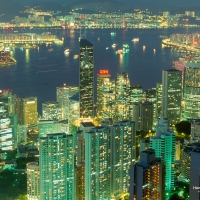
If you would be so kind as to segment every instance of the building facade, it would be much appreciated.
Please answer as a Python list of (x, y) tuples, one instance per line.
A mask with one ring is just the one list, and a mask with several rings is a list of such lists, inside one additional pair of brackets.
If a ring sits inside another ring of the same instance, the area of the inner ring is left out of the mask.
[(93, 117), (94, 115), (94, 63), (93, 46), (90, 42), (85, 39), (81, 39), (80, 42), (80, 54), (79, 73), (79, 85), (80, 111), (80, 117), (83, 118)]

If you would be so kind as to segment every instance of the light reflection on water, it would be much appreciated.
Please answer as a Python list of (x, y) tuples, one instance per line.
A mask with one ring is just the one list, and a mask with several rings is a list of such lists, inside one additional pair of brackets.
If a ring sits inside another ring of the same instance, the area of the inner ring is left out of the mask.
[[(122, 30), (108, 30), (103, 29), (99, 30), (87, 30), (86, 37), (94, 46), (95, 82), (96, 84), (96, 75), (100, 69), (108, 69), (113, 77), (116, 78), (117, 73), (123, 71), (128, 72), (131, 84), (141, 84), (145, 89), (155, 87), (156, 83), (161, 81), (161, 74), (163, 69), (167, 69), (172, 67), (172, 61), (176, 59), (180, 56), (175, 50), (165, 49), (162, 48), (160, 35), (166, 35), (168, 36), (173, 33), (186, 33), (197, 32), (197, 29), (180, 29), (142, 30), (130, 30), (126, 31)], [(0, 88), (11, 88), (22, 97), (27, 96), (38, 96), (39, 108), (41, 107), (41, 103), (50, 100), (54, 101), (56, 98), (56, 87), (61, 86), (64, 82), (70, 85), (78, 85), (79, 77), (78, 75), (79, 71), (79, 59), (74, 59), (74, 55), (79, 53), (79, 42), (80, 30), (64, 30), (59, 33), (64, 34), (66, 38), (62, 46), (54, 44), (51, 47), (54, 51), (48, 51), (48, 47), (44, 46), (40, 46), (40, 48), (21, 51), (19, 48), (14, 49), (11, 53), (14, 58), (18, 61), (16, 65), (0, 67)], [(126, 43), (129, 45), (130, 49), (129, 53), (122, 55), (116, 55), (115, 51), (121, 48)], [(50, 71), (47, 73), (36, 73), (39, 69), (35, 66), (41, 66), (44, 65), (50, 65), (44, 69)], [(64, 49), (69, 47), (70, 51), (69, 55), (64, 55)], [(132, 42), (132, 39), (138, 37), (140, 42)], [(116, 50), (111, 47), (113, 43), (118, 44)], [(116, 32), (116, 36), (111, 37), (110, 32)], [(143, 51), (143, 46), (146, 46), (145, 51)], [(107, 51), (105, 47), (109, 47)], [(152, 51), (156, 48), (156, 52)]]

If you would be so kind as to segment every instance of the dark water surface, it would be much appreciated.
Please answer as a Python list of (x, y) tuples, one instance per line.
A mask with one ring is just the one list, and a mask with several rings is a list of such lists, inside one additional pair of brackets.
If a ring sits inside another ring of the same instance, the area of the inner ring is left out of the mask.
[[(106, 29), (96, 30), (87, 30), (86, 37), (87, 40), (94, 44), (95, 81), (96, 79), (96, 75), (100, 69), (108, 69), (115, 79), (118, 72), (128, 72), (131, 84), (138, 84), (142, 85), (144, 89), (155, 87), (157, 82), (161, 82), (161, 73), (163, 69), (168, 69), (172, 67), (172, 61), (177, 59), (180, 55), (175, 50), (165, 49), (162, 48), (160, 35), (169, 36), (174, 33), (190, 33), (197, 32), (199, 29), (189, 29), (179, 28), (175, 29), (162, 29), (158, 30), (154, 29), (120, 30), (110, 30)], [(68, 85), (78, 85), (79, 79), (79, 59), (74, 59), (74, 54), (79, 54), (79, 42), (78, 38), (80, 35), (80, 30), (66, 30), (59, 33), (67, 36), (63, 44), (54, 44), (50, 47), (43, 46), (38, 49), (25, 49), (15, 48), (11, 54), (17, 61), (17, 64), (9, 66), (0, 66), (0, 89), (7, 88), (12, 88), (14, 93), (17, 93), (20, 97), (37, 96), (38, 98), (38, 102), (39, 112), (41, 112), (41, 106), (42, 102), (51, 101), (56, 101), (56, 87), (61, 86), (64, 82)], [(130, 48), (129, 54), (119, 55), (114, 52), (118, 49), (122, 49), (123, 44), (128, 44)], [(64, 49), (69, 47), (70, 51), (69, 55), (64, 54)], [(133, 42), (132, 38), (139, 38), (139, 42)], [(110, 32), (116, 32), (116, 36), (111, 37)], [(118, 44), (115, 49), (110, 46), (114, 43)], [(43, 32), (45, 31), (37, 31), (37, 33)], [(146, 46), (145, 50), (143, 50), (143, 46)], [(105, 47), (109, 47), (108, 51)]]

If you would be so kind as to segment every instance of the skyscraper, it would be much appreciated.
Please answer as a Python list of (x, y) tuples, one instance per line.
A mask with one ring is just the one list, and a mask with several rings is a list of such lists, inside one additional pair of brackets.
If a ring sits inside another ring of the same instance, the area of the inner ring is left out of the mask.
[(162, 114), (164, 117), (169, 119), (170, 124), (175, 124), (180, 122), (181, 120), (181, 111), (182, 91), (182, 72), (174, 69), (171, 69), (167, 70), (163, 70), (162, 73)]
[(39, 156), (40, 162), (39, 161), (40, 169), (40, 196), (41, 200), (59, 200), (57, 199), (64, 200), (75, 200), (75, 195), (74, 162), (74, 140), (72, 135), (67, 135), (64, 133), (56, 133), (54, 134), (47, 134), (46, 136), (39, 139), (40, 149), (40, 158)]
[(64, 83), (62, 87), (57, 87), (56, 90), (56, 95), (57, 103), (58, 101), (61, 107), (61, 112), (62, 114), (61, 119), (64, 119), (65, 120), (70, 118), (71, 109), (70, 108), (70, 98), (74, 95), (79, 92), (79, 88), (75, 86), (68, 86)]
[(185, 64), (186, 68), (185, 79), (185, 89), (184, 96), (185, 100), (184, 117), (186, 119), (200, 119), (200, 62), (186, 62)]
[(164, 183), (163, 176), (164, 172), (163, 169), (163, 165), (160, 159), (156, 159), (155, 156), (155, 151), (152, 149), (148, 149), (146, 150), (141, 152), (140, 155), (140, 161), (136, 163), (137, 164), (131, 166), (130, 173), (130, 200), (137, 199), (137, 200), (148, 199), (159, 200), (163, 200), (164, 190)]
[(162, 111), (162, 83), (156, 83), (156, 118), (157, 118), (161, 115)]
[(37, 97), (31, 97), (27, 98), (22, 98), (22, 103), (23, 109), (22, 107), (23, 111), (22, 114), (23, 124), (24, 124), (28, 127), (32, 129), (36, 129), (37, 127), (38, 121), (37, 104)]
[(115, 114), (115, 81), (112, 80), (108, 70), (100, 70), (97, 76), (97, 114), (98, 118), (102, 119), (109, 118), (113, 118)]
[(39, 166), (37, 162), (31, 162), (26, 165), (27, 179), (27, 199), (30, 200), (40, 200), (40, 177)]
[(133, 165), (136, 159), (136, 143), (135, 139), (136, 133), (135, 126), (135, 122), (130, 121), (126, 120), (127, 121), (121, 121), (116, 123), (114, 126), (110, 127), (111, 131), (111, 168), (110, 166), (111, 174), (111, 196), (113, 197), (117, 197), (124, 193), (128, 192), (129, 186), (129, 170), (131, 165)]
[(162, 162), (165, 166), (165, 189), (166, 191), (170, 191), (174, 189), (174, 172), (175, 152), (175, 133), (171, 130), (169, 130), (167, 118), (166, 120), (162, 115), (158, 121), (158, 123), (156, 129), (156, 136), (150, 137), (150, 148), (155, 150), (156, 158), (160, 158)]
[(48, 120), (60, 120), (62, 115), (61, 112), (61, 107), (60, 103), (56, 102), (44, 102), (46, 103), (42, 103), (42, 118)]
[(147, 101), (143, 103), (142, 102), (138, 103), (135, 103), (132, 105), (133, 109), (133, 113), (132, 120), (135, 121), (136, 125), (136, 130), (142, 130), (146, 132), (150, 132), (148, 131), (152, 130), (153, 122), (153, 108), (154, 110), (153, 103), (151, 102), (147, 102)]
[(130, 103), (129, 99), (130, 83), (130, 81), (127, 73), (119, 73), (117, 74), (116, 89), (116, 112), (118, 121), (124, 120), (128, 118), (129, 114), (129, 110), (130, 106), (129, 101)]
[(110, 195), (110, 183), (111, 179), (110, 170), (110, 131), (108, 128), (100, 127), (96, 127), (85, 133), (85, 199), (89, 200), (100, 199), (109, 199)]
[(93, 46), (90, 42), (85, 39), (81, 39), (80, 42), (80, 54), (79, 73), (79, 88), (80, 108), (80, 117), (82, 118), (86, 118), (93, 117), (94, 115), (94, 63)]

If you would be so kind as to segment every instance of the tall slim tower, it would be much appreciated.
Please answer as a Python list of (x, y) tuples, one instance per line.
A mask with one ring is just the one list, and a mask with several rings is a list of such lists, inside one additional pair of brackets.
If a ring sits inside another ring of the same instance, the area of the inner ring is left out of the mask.
[(75, 200), (74, 167), (74, 140), (72, 135), (67, 135), (64, 133), (56, 133), (54, 134), (47, 134), (46, 136), (39, 139), (40, 149), (40, 157), (39, 155), (40, 163), (39, 161), (40, 169), (40, 200), (54, 200), (58, 199), (63, 200)]
[(175, 124), (180, 122), (181, 118), (181, 111), (182, 91), (182, 72), (175, 69), (171, 69), (167, 70), (163, 70), (162, 73), (162, 114), (164, 117), (169, 119), (170, 124)]
[(81, 39), (80, 42), (80, 54), (79, 73), (79, 88), (80, 108), (80, 117), (83, 118), (93, 117), (94, 115), (94, 107), (93, 109), (94, 103), (94, 63), (93, 46), (90, 42), (85, 39)]

